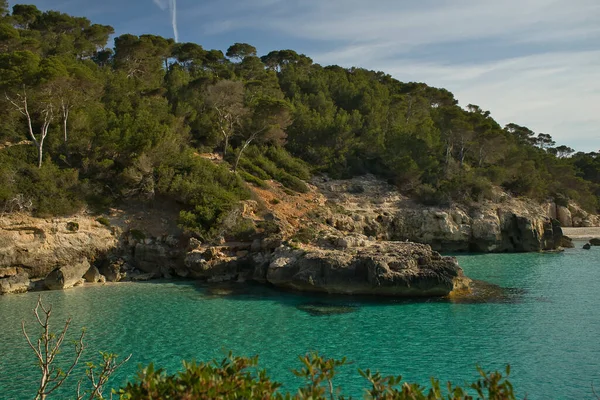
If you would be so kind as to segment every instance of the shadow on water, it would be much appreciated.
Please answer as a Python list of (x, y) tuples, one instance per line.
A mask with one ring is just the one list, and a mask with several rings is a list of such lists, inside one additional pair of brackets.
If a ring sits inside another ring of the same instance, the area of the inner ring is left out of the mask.
[(250, 282), (243, 282), (209, 283), (193, 281), (168, 281), (160, 280), (135, 284), (163, 284), (167, 283), (182, 291), (187, 292), (187, 295), (197, 300), (210, 301), (226, 300), (231, 301), (272, 301), (286, 306), (293, 307), (312, 316), (327, 316), (351, 313), (365, 307), (386, 305), (397, 306), (424, 303), (484, 304), (494, 303), (511, 304), (521, 303), (526, 293), (525, 289), (513, 288), (505, 288), (483, 281), (473, 280), (471, 292), (448, 297), (434, 298), (398, 298), (386, 296), (379, 297), (371, 295), (345, 295), (321, 293), (308, 293), (285, 290), (262, 284)]

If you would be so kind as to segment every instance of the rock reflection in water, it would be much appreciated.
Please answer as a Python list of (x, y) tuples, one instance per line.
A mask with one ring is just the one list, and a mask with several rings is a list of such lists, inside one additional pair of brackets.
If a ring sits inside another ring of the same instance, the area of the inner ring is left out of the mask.
[(526, 291), (524, 289), (516, 288), (505, 288), (488, 282), (477, 280), (472, 280), (470, 292), (449, 297), (451, 302), (464, 304), (465, 303), (471, 304), (476, 303), (517, 303), (521, 302)]
[(349, 313), (357, 311), (359, 307), (347, 305), (340, 305), (324, 303), (317, 302), (319, 303), (310, 303), (300, 304), (296, 306), (296, 308), (309, 314), (315, 316), (323, 316)]

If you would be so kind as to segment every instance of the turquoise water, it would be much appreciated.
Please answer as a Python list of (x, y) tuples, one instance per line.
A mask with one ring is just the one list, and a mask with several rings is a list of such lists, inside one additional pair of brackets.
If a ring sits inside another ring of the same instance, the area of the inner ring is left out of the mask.
[[(458, 383), (476, 378), (476, 363), (487, 369), (501, 369), (509, 362), (512, 367), (512, 380), (520, 397), (527, 395), (529, 399), (592, 398), (591, 383), (600, 388), (600, 247), (589, 251), (574, 249), (561, 254), (510, 254), (459, 256), (459, 262), (470, 277), (515, 289), (506, 301), (481, 304), (455, 304), (443, 301), (364, 301), (360, 299), (301, 296), (258, 287), (247, 287), (239, 293), (225, 297), (212, 295), (209, 289), (190, 283), (127, 283), (42, 293), (45, 302), (52, 303), (56, 326), (69, 315), (73, 317), (72, 338), (82, 326), (87, 327), (87, 359), (100, 350), (132, 355), (131, 360), (112, 381), (114, 387), (135, 376), (138, 364), (145, 365), (152, 361), (172, 372), (180, 370), (182, 359), (206, 360), (223, 356), (225, 349), (240, 355), (260, 354), (260, 364), (291, 390), (301, 384), (289, 370), (300, 366), (296, 356), (315, 349), (327, 357), (347, 357), (355, 363), (343, 368), (336, 382), (347, 393), (360, 396), (364, 383), (356, 368), (376, 369), (388, 374), (402, 374), (406, 379), (426, 384), (430, 375)], [(19, 331), (22, 318), (33, 327), (31, 311), (39, 294), (0, 296), (0, 399), (34, 398), (31, 389), (36, 381), (33, 356)], [(314, 302), (356, 307), (354, 312), (332, 315), (315, 315), (297, 307)]]

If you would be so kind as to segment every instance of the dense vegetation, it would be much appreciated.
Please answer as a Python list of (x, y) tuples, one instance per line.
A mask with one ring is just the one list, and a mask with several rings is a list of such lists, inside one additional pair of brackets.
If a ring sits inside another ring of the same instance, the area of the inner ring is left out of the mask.
[[(151, 202), (165, 198), (174, 199), (182, 206), (180, 225), (205, 235), (241, 200), (249, 196), (244, 180), (260, 186), (265, 179), (276, 179), (292, 190), (306, 191), (303, 180), (315, 172), (326, 172), (338, 178), (371, 172), (383, 177), (426, 203), (474, 202), (491, 196), (491, 185), (498, 185), (515, 194), (540, 199), (574, 199), (591, 211), (597, 210), (600, 182), (600, 159), (597, 153), (577, 153), (565, 146), (556, 146), (551, 137), (512, 123), (502, 128), (488, 112), (473, 104), (461, 109), (452, 93), (420, 83), (403, 83), (384, 73), (355, 68), (324, 67), (291, 50), (274, 51), (260, 58), (250, 44), (235, 43), (224, 54), (218, 50), (207, 50), (195, 43), (179, 43), (154, 35), (121, 35), (114, 40), (114, 48), (106, 47), (113, 28), (54, 11), (42, 12), (32, 5), (16, 5), (9, 11), (7, 0), (0, 0), (0, 211), (29, 210), (37, 214), (68, 214), (85, 206), (99, 208), (133, 198)], [(208, 152), (220, 152), (225, 162), (215, 164), (199, 155)]]
[[(230, 353), (228, 357), (220, 361), (214, 360), (208, 363), (184, 363), (184, 370), (171, 376), (162, 370), (155, 370), (153, 365), (140, 371), (136, 381), (117, 391), (121, 399), (133, 400), (140, 399), (283, 399), (311, 400), (340, 399), (351, 398), (344, 394), (343, 387), (334, 387), (334, 379), (341, 366), (348, 364), (346, 360), (325, 359), (317, 353), (312, 353), (299, 357), (302, 368), (291, 371), (306, 383), (294, 393), (282, 393), (281, 384), (270, 379), (265, 370), (257, 370), (258, 358), (235, 357)], [(414, 383), (403, 382), (402, 376), (384, 376), (377, 372), (358, 370), (359, 374), (365, 379), (364, 399), (413, 400), (470, 400), (474, 399), (507, 400), (515, 400), (512, 384), (507, 380), (511, 368), (507, 367), (505, 376), (499, 372), (487, 373), (479, 368), (480, 378), (466, 387), (456, 386), (449, 382), (444, 388), (437, 379), (431, 377), (430, 388)]]

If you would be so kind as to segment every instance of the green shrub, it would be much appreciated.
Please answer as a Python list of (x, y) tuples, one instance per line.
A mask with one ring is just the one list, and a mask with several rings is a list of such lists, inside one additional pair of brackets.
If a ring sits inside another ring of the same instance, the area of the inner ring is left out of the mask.
[(240, 169), (261, 179), (262, 180), (267, 180), (271, 179), (271, 176), (258, 166), (253, 163), (250, 159), (243, 158), (240, 160), (239, 169)]
[(241, 170), (238, 172), (241, 178), (248, 183), (251, 183), (258, 187), (263, 188), (268, 188), (269, 186), (268, 184), (261, 179), (245, 171)]
[(79, 229), (79, 225), (77, 222), (71, 221), (66, 224), (66, 229), (69, 231), (73, 232), (77, 232)]
[[(334, 380), (340, 368), (350, 363), (344, 358), (340, 360), (323, 358), (317, 353), (310, 353), (299, 357), (302, 367), (291, 372), (304, 382), (295, 393), (281, 393), (281, 383), (272, 380), (265, 371), (258, 368), (258, 357), (236, 357), (230, 354), (221, 361), (214, 360), (207, 363), (183, 362), (183, 371), (169, 376), (164, 369), (155, 369), (153, 364), (139, 371), (135, 382), (131, 382), (116, 392), (123, 400), (146, 399), (273, 399), (321, 400), (344, 399), (342, 388), (334, 386)], [(513, 388), (509, 380), (510, 370), (508, 365), (504, 374), (500, 372), (486, 372), (479, 368), (480, 379), (464, 387), (447, 384), (443, 390), (439, 380), (431, 378), (430, 389), (415, 383), (403, 382), (402, 376), (384, 376), (377, 372), (358, 370), (359, 374), (366, 380), (365, 399), (426, 400), (456, 400), (471, 399), (473, 394), (484, 400), (515, 400)]]
[(292, 238), (292, 239), (301, 243), (307, 244), (311, 242), (317, 238), (318, 234), (318, 233), (313, 227), (307, 226), (308, 227), (303, 227), (298, 230)]
[(146, 236), (144, 232), (140, 230), (136, 229), (132, 229), (129, 231), (129, 235), (134, 239), (138, 241), (141, 241), (146, 239)]
[(272, 146), (267, 149), (265, 153), (267, 157), (275, 163), (279, 168), (296, 177), (303, 180), (308, 180), (311, 178), (311, 174), (308, 165), (300, 159), (293, 156), (282, 147)]
[(32, 200), (34, 215), (41, 216), (71, 215), (80, 210), (83, 205), (82, 195), (79, 189), (78, 174), (78, 170), (68, 169), (61, 169), (50, 162), (46, 162), (40, 169), (32, 165), (27, 165), (20, 169), (16, 181), (16, 192), (21, 194), (26, 198)]
[(280, 233), (281, 229), (279, 225), (273, 220), (264, 220), (266, 221), (261, 221), (257, 223), (257, 228), (261, 229), (262, 230), (264, 235), (268, 235)]
[(448, 196), (445, 192), (438, 190), (432, 186), (428, 184), (421, 184), (416, 188), (414, 193), (416, 197), (419, 202), (425, 205), (432, 206), (444, 206), (449, 204), (449, 200)]
[(107, 226), (105, 227), (110, 227), (111, 225), (110, 221), (105, 217), (100, 217), (96, 218), (96, 221), (102, 225)]
[(310, 189), (305, 182), (294, 176), (283, 172), (279, 180), (284, 186), (299, 193), (308, 193)]
[(207, 237), (216, 229), (219, 223), (240, 201), (250, 197), (250, 193), (243, 181), (242, 177), (232, 171), (225, 165), (218, 165), (194, 155), (192, 151), (188, 150), (176, 158), (165, 160), (156, 171), (156, 188), (159, 194), (166, 195), (182, 203), (184, 210), (180, 212), (178, 224), (185, 230)]

